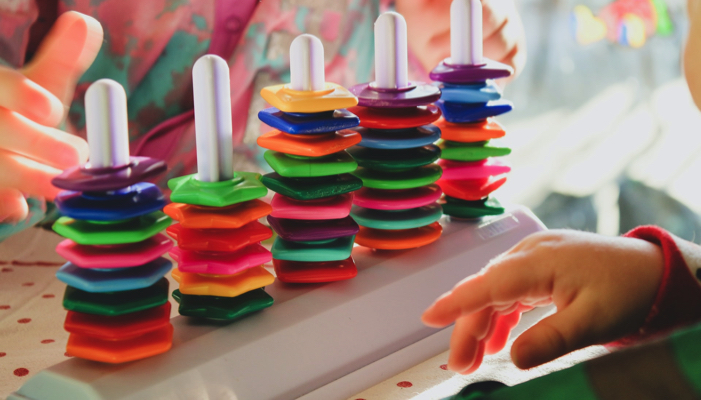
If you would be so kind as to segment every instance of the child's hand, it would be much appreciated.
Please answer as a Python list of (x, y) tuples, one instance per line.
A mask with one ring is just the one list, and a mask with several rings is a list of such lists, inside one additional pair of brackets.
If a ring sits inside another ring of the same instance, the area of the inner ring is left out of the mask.
[(40, 47), (30, 64), (19, 71), (0, 66), (0, 222), (21, 220), (26, 217), (28, 209), (23, 193), (52, 199), (59, 191), (50, 184), (51, 179), (63, 169), (86, 162), (88, 153), (87, 144), (83, 139), (55, 128), (61, 123), (72, 97), (77, 81), (96, 56), (102, 41), (102, 29), (99, 23), (92, 18), (76, 12), (69, 12), (60, 16)]
[[(420, 61), (426, 71), (430, 71), (443, 60), (450, 56), (450, 7), (452, 0), (396, 0), (396, 10), (405, 17), (408, 27), (408, 41), (413, 53)], [(525, 37), (523, 25), (513, 0), (482, 0), (483, 10), (483, 49), (484, 57), (504, 63), (513, 67), (516, 75), (522, 70), (526, 62)]]
[(594, 234), (574, 231), (548, 231), (534, 234), (526, 238), (510, 250), (493, 261), (479, 274), (463, 280), (425, 311), (422, 319), (428, 326), (443, 327), (455, 321), (448, 366), (451, 370), (462, 373), (471, 373), (480, 366), (484, 353), (493, 354), (504, 348), (509, 332), (517, 323), (521, 311), (537, 306), (554, 303), (558, 310), (555, 314), (544, 319), (523, 333), (514, 343), (511, 352), (514, 363), (521, 368), (532, 368), (585, 346), (607, 343), (632, 333), (641, 327), (652, 306), (662, 279), (664, 264), (661, 249), (643, 240), (619, 237), (606, 237)]

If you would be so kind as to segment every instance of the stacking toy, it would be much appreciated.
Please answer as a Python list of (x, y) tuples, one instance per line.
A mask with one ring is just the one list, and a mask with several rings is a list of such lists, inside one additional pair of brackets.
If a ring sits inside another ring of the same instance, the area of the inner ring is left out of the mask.
[(346, 150), (362, 141), (361, 134), (351, 128), (358, 126), (359, 118), (344, 108), (357, 105), (357, 98), (341, 86), (325, 82), (323, 48), (321, 41), (312, 35), (304, 34), (294, 39), (290, 48), (291, 83), (263, 88), (261, 96), (273, 106), (260, 112), (259, 119), (275, 129), (259, 137), (257, 143), (266, 150), (264, 158), (275, 172), (264, 176), (262, 182), (275, 193), (272, 202), (272, 212), (267, 220), (278, 235), (272, 247), (273, 263), (277, 277), (281, 282), (296, 283), (329, 282), (353, 278), (358, 272), (351, 254), (354, 239), (359, 227), (350, 216), (354, 191), (361, 189), (362, 181), (351, 174), (355, 172), (358, 164)]
[(441, 168), (433, 163), (440, 157), (441, 149), (433, 143), (441, 138), (441, 130), (433, 124), (441, 115), (441, 110), (432, 103), (440, 99), (441, 93), (439, 87), (419, 82), (410, 82), (407, 78), (408, 63), (406, 22), (400, 14), (389, 12), (380, 15), (375, 24), (375, 81), (354, 86), (351, 90), (358, 98), (358, 106), (349, 109), (360, 118), (360, 127), (356, 129), (362, 137), (361, 143), (348, 150), (360, 166), (353, 174), (362, 180), (364, 188), (354, 196), (351, 215), (361, 227), (355, 242), (362, 246), (379, 249), (396, 250), (418, 247), (431, 243), (440, 237), (442, 229), (438, 221), (442, 215), (441, 206), (436, 202), (442, 194), (440, 187), (434, 183), (441, 177)]
[(163, 211), (178, 222), (167, 229), (167, 233), (178, 243), (169, 253), (178, 265), (171, 274), (180, 287), (172, 293), (178, 303), (180, 315), (217, 320), (233, 320), (273, 305), (273, 298), (264, 291), (264, 287), (274, 282), (274, 276), (262, 266), (271, 261), (271, 252), (259, 244), (272, 236), (271, 230), (257, 221), (271, 212), (270, 205), (258, 199), (267, 195), (267, 190), (256, 173), (234, 171), (229, 69), (225, 61), (216, 55), (205, 55), (197, 60), (193, 68), (193, 86), (198, 170), (196, 174), (171, 179), (167, 185), (172, 189), (171, 202)]
[(444, 197), (440, 200), (445, 214), (459, 218), (479, 218), (484, 216), (502, 214), (505, 210), (490, 194), (504, 183), (510, 167), (497, 158), (510, 154), (510, 148), (498, 145), (494, 140), (505, 136), (504, 128), (492, 118), (513, 109), (511, 103), (501, 99), (501, 90), (493, 80), (510, 76), (514, 71), (508, 66), (482, 57), (482, 5), (480, 0), (453, 0), (451, 7), (451, 56), (440, 63), (429, 75), (441, 90), (441, 98), (436, 104), (441, 108), (443, 117), (435, 124), (441, 128), (442, 140), (437, 144), (441, 149), (441, 160), (437, 163), (443, 168), (443, 174), (437, 183), (443, 189)]
[(57, 278), (68, 285), (63, 300), (64, 309), (69, 310), (64, 327), (70, 333), (66, 352), (77, 357), (109, 363), (121, 363), (149, 357), (170, 350), (174, 328), (170, 323), (170, 305), (168, 301), (168, 281), (163, 277), (172, 267), (171, 262), (161, 256), (172, 247), (172, 242), (160, 232), (170, 225), (171, 219), (160, 211), (167, 204), (158, 186), (142, 181), (166, 170), (166, 163), (150, 158), (129, 156), (126, 97), (123, 87), (114, 81), (103, 79), (95, 82), (87, 90), (85, 99), (87, 136), (90, 152), (89, 162), (82, 166), (71, 168), (53, 179), (52, 184), (64, 190), (57, 195), (55, 202), (62, 215), (52, 228), (66, 239), (57, 246), (56, 251), (69, 261), (57, 271)]

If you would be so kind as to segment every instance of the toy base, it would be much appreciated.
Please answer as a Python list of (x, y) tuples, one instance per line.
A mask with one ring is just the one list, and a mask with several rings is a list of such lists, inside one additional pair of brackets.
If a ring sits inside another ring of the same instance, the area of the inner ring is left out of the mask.
[(176, 317), (170, 321), (175, 327), (173, 346), (169, 352), (133, 363), (115, 366), (71, 359), (38, 373), (13, 395), (10, 400), (57, 400), (219, 398), (287, 400), (300, 397), (305, 400), (347, 398), (449, 348), (450, 327), (439, 331), (422, 325), (419, 317), (428, 305), (465, 276), (476, 273), (496, 255), (507, 250), (528, 234), (545, 229), (541, 223), (526, 209), (510, 209), (506, 214), (474, 223), (458, 221), (447, 223), (441, 240), (421, 248), (407, 251), (384, 252), (358, 248), (353, 256), (361, 270), (354, 279), (326, 284), (310, 285), (287, 285), (276, 283), (265, 289), (275, 300), (274, 306), (230, 324), (204, 324), (190, 318)]

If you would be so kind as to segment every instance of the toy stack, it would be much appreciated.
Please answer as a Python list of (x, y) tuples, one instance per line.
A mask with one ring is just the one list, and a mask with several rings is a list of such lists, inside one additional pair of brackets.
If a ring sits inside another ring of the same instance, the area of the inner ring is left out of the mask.
[(272, 212), (267, 220), (278, 235), (272, 247), (273, 263), (277, 277), (281, 282), (296, 283), (330, 282), (352, 278), (358, 273), (351, 252), (358, 226), (349, 215), (354, 192), (362, 187), (362, 181), (350, 174), (356, 170), (357, 164), (345, 150), (361, 141), (361, 135), (350, 129), (358, 125), (359, 119), (344, 108), (357, 105), (357, 99), (346, 89), (336, 84), (325, 82), (323, 44), (314, 35), (304, 34), (294, 39), (290, 48), (291, 83), (262, 88), (261, 95), (272, 107), (259, 112), (259, 119), (275, 129), (259, 137), (258, 144), (267, 150), (263, 157), (275, 172), (263, 176), (262, 181), (268, 188), (276, 192), (272, 200)]
[(167, 229), (167, 233), (178, 242), (169, 253), (178, 264), (171, 274), (180, 286), (172, 294), (179, 304), (180, 315), (217, 320), (233, 320), (273, 305), (273, 299), (262, 288), (274, 282), (274, 276), (262, 266), (271, 260), (271, 253), (259, 243), (273, 236), (271, 230), (257, 220), (270, 213), (270, 205), (258, 199), (267, 195), (267, 190), (260, 181), (260, 174), (234, 171), (229, 69), (225, 61), (216, 55), (204, 55), (193, 66), (193, 83), (198, 173), (172, 179), (168, 182), (173, 202), (165, 208), (165, 212), (178, 222)]
[(431, 243), (440, 237), (442, 229), (438, 221), (442, 215), (441, 206), (436, 202), (441, 196), (441, 188), (434, 183), (441, 177), (441, 168), (433, 163), (440, 157), (440, 149), (433, 144), (440, 138), (441, 130), (433, 124), (440, 116), (440, 110), (432, 103), (440, 98), (440, 91), (437, 87), (419, 82), (409, 82), (407, 78), (408, 70), (406, 22), (402, 16), (394, 12), (388, 12), (380, 15), (375, 23), (375, 82), (355, 85), (350, 91), (358, 97), (359, 105), (349, 109), (360, 118), (362, 142), (349, 151), (361, 167), (353, 174), (363, 180), (363, 188), (355, 196), (351, 215), (361, 227), (356, 239), (358, 245), (377, 249), (398, 250), (418, 247)]
[(510, 167), (497, 158), (510, 154), (511, 150), (491, 141), (505, 135), (504, 129), (492, 117), (508, 112), (512, 109), (511, 103), (501, 100), (502, 92), (493, 79), (508, 77), (514, 72), (511, 67), (482, 57), (482, 6), (480, 0), (454, 0), (451, 5), (451, 57), (441, 62), (429, 75), (436, 82), (442, 91), (441, 99), (436, 104), (442, 109), (443, 117), (437, 124), (443, 133), (440, 145), (442, 152), (441, 159), (438, 163), (443, 169), (443, 174), (438, 183), (445, 194), (441, 202), (445, 214), (460, 218), (476, 218), (504, 213), (504, 209), (498, 201), (489, 195), (504, 183)]
[(165, 204), (163, 193), (154, 185), (142, 181), (166, 170), (165, 162), (144, 157), (130, 157), (128, 140), (126, 95), (123, 88), (114, 81), (105, 79), (94, 82), (87, 90), (85, 99), (87, 135), (90, 153), (89, 163), (67, 170), (51, 182), (62, 190), (54, 201), (63, 216), (56, 221), (52, 228), (66, 239), (57, 246), (57, 252), (69, 261), (57, 271), (57, 278), (67, 284), (62, 306), (68, 311), (64, 327), (70, 333), (66, 352), (76, 357), (109, 363), (121, 363), (149, 357), (164, 352), (171, 348), (173, 329), (170, 321), (170, 304), (168, 300), (168, 281), (163, 277), (172, 267), (171, 262), (161, 256), (171, 248), (172, 242), (160, 233), (172, 220), (160, 211)]

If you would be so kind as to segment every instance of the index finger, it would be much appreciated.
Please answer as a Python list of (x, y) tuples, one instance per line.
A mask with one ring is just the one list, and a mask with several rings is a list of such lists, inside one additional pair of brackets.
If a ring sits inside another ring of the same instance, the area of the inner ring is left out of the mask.
[(509, 16), (513, 15), (516, 13), (514, 1), (510, 0), (482, 0), (483, 8), (482, 6), (483, 14), (483, 39), (486, 40), (499, 30), (508, 20)]
[(547, 269), (535, 265), (529, 257), (521, 256), (507, 256), (501, 258), (494, 264), (486, 268), (483, 273), (467, 278), (459, 283), (449, 292), (442, 296), (423, 313), (422, 320), (427, 326), (440, 327), (448, 325), (460, 317), (480, 311), (488, 307), (499, 307), (519, 302), (523, 300), (533, 300), (550, 298), (552, 290), (552, 276)]
[(43, 87), (29, 79), (18, 71), (0, 66), (0, 107), (16, 112), (40, 124), (50, 126), (55, 126), (59, 124), (63, 115), (64, 107), (59, 99)]
[(59, 98), (64, 104), (68, 103), (75, 87), (75, 83), (96, 57), (103, 40), (103, 31), (99, 22), (91, 17), (74, 11), (70, 11), (61, 15), (56, 21), (50, 32), (43, 41), (31, 62), (23, 70), (24, 74), (32, 80), (45, 88)]

